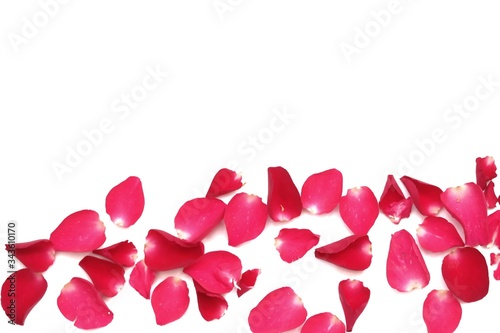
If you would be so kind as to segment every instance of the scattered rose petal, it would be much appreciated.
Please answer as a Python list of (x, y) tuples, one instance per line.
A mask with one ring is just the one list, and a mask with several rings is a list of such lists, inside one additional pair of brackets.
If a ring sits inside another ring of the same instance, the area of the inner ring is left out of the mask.
[(461, 247), (454, 250), (444, 257), (442, 264), (442, 274), (445, 282), (448, 288), (456, 297), (465, 302), (475, 302), (485, 297), (489, 290), (489, 274), (486, 260), (482, 254), (476, 249), (472, 247)]
[(125, 284), (124, 270), (121, 266), (110, 261), (92, 256), (85, 256), (80, 262), (79, 264), (88, 275), (93, 283), (97, 290), (105, 296), (110, 297), (115, 297)]
[(324, 214), (333, 211), (338, 204), (342, 195), (343, 181), (342, 173), (336, 169), (331, 169), (315, 174), (308, 177), (304, 183), (301, 190), (301, 199), (303, 207), (311, 213), (314, 214)]
[(449, 290), (432, 290), (427, 296), (423, 305), (423, 318), (426, 325), (428, 333), (453, 333), (457, 328), (460, 322), (462, 314), (462, 309), (460, 303)]
[(296, 294), (292, 288), (288, 287), (282, 287), (271, 292), (264, 297), (250, 312), (248, 319), (251, 331), (255, 333), (284, 332), (300, 327), (305, 321), (307, 317), (307, 312), (301, 298)]
[(189, 295), (189, 291), (185, 281), (177, 277), (170, 276), (158, 284), (153, 291), (151, 297), (151, 303), (154, 311), (157, 324), (162, 326), (177, 320), (181, 318), (186, 312), (190, 302)]
[(98, 249), (93, 251), (94, 254), (97, 254), (111, 260), (116, 263), (122, 266), (126, 267), (130, 267), (134, 266), (138, 251), (133, 243), (128, 241), (123, 241), (110, 246), (104, 248)]
[(371, 189), (366, 186), (352, 188), (348, 190), (346, 195), (341, 197), (339, 207), (340, 216), (344, 222), (353, 233), (357, 235), (366, 235), (374, 224), (379, 214), (379, 206), (376, 198)]
[(315, 254), (316, 258), (324, 260), (344, 268), (352, 270), (361, 271), (366, 269), (370, 266), (372, 258), (372, 245), (369, 239), (368, 235), (352, 235), (332, 243), (315, 249)]
[(243, 185), (242, 180), (242, 176), (234, 171), (224, 168), (218, 171), (215, 175), (207, 192), (206, 196), (207, 198), (220, 196), (231, 192), (240, 189)]
[(109, 215), (112, 222), (121, 227), (127, 228), (135, 224), (141, 216), (144, 210), (145, 202), (141, 180), (137, 177), (131, 176), (111, 189), (106, 197), (106, 213)]
[(400, 179), (406, 188), (414, 204), (417, 209), (421, 214), (426, 216), (437, 215), (443, 206), (441, 202), (440, 196), (442, 191), (439, 187), (417, 180), (408, 176), (404, 176), (400, 178)]
[(301, 258), (312, 248), (318, 244), (320, 237), (307, 229), (281, 229), (278, 236), (275, 239), (275, 247), (283, 261), (290, 263)]
[(255, 285), (257, 278), (261, 271), (260, 269), (251, 269), (253, 270), (248, 270), (242, 274), (240, 279), (237, 284), (238, 287), (237, 292), (237, 296), (240, 297), (248, 291), (252, 289)]
[(29, 269), (35, 272), (44, 272), (52, 265), (55, 259), (55, 250), (51, 240), (42, 239), (29, 242), (12, 244), (5, 244), (7, 251), (14, 251), (8, 254), (14, 253), (16, 258), (21, 262)]
[(8, 322), (18, 325), (24, 325), (26, 319), (30, 312), (34, 307), (43, 297), (47, 289), (47, 283), (42, 274), (26, 268), (17, 271), (8, 276), (4, 282), (1, 289), (1, 306), (8, 318)]
[(488, 237), (489, 241), (488, 243), (488, 247), (490, 247), (494, 245), (500, 248), (500, 210), (498, 210), (488, 215), (486, 221), (488, 232)]
[(345, 333), (346, 329), (344, 323), (336, 316), (328, 312), (325, 312), (314, 315), (307, 319), (301, 329), (300, 333)]
[(412, 209), (413, 203), (411, 198), (405, 198), (405, 197), (401, 189), (397, 183), (393, 175), (388, 175), (384, 190), (379, 201), (379, 207), (383, 214), (387, 216), (393, 224), (399, 224), (402, 218), (408, 218), (410, 214)]
[(356, 280), (347, 279), (340, 282), (338, 287), (339, 291), (339, 295), (341, 303), (345, 316), (345, 320), (346, 324), (347, 332), (351, 332), (355, 323), (359, 317), (366, 307), (370, 298), (370, 289), (364, 286), (362, 281)]
[(198, 304), (198, 308), (204, 320), (209, 321), (217, 320), (223, 317), (228, 307), (228, 304), (225, 298), (221, 295), (208, 292), (195, 281), (194, 282), (197, 296)]
[(156, 276), (155, 272), (147, 266), (144, 262), (144, 260), (139, 260), (141, 261), (137, 262), (130, 275), (129, 284), (142, 296), (146, 299), (150, 299), (150, 292)]
[(496, 171), (497, 170), (494, 158), (490, 156), (487, 156), (482, 158), (480, 157), (476, 158), (476, 182), (478, 186), (482, 189), (486, 189), (487, 183), (493, 179), (497, 176)]
[(73, 322), (75, 327), (82, 329), (93, 329), (105, 327), (112, 321), (114, 316), (112, 312), (107, 306), (93, 284), (86, 280), (78, 277), (74, 277), (62, 289), (60, 294), (57, 299), (57, 304), (59, 309), (65, 318)]
[(495, 266), (496, 264), (496, 267), (493, 274), (495, 280), (500, 280), (500, 264), (499, 266), (500, 260), (500, 254), (490, 253), (490, 264), (491, 266)]
[(56, 251), (79, 252), (90, 252), (100, 247), (106, 240), (104, 224), (99, 220), (99, 216), (97, 212), (90, 210), (83, 210), (68, 215), (50, 235), (50, 240), (53, 244)]
[(487, 208), (491, 209), (495, 208), (498, 202), (498, 199), (495, 193), (494, 187), (495, 185), (493, 181), (490, 181), (486, 187), (485, 191), (484, 189), (484, 194), (487, 205)]
[(269, 215), (273, 221), (280, 222), (284, 222), (289, 221), (301, 215), (302, 209), (302, 204), (300, 194), (287, 170), (281, 167), (268, 167), (268, 194), (267, 203)]
[(454, 247), (460, 247), (465, 245), (455, 226), (442, 217), (432, 216), (427, 216), (417, 229), (417, 236), (420, 246), (425, 249), (432, 252), (441, 252), (446, 251)]
[(386, 267), (386, 274), (389, 285), (393, 288), (401, 292), (407, 292), (416, 289), (421, 289), (427, 286), (430, 280), (430, 275), (425, 262), (419, 249), (415, 241), (409, 232), (404, 229), (396, 232), (392, 235), (389, 249)]

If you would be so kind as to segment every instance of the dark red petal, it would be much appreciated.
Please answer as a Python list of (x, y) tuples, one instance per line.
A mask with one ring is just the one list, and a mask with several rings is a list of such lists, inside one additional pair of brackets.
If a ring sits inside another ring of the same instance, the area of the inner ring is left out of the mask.
[(242, 180), (242, 176), (234, 171), (224, 168), (218, 171), (215, 175), (207, 192), (206, 197), (215, 197), (223, 195), (239, 189), (243, 186)]
[(487, 205), (488, 208), (491, 209), (495, 208), (498, 202), (498, 199), (495, 193), (494, 187), (495, 185), (493, 181), (490, 181), (486, 187), (485, 191), (484, 189), (484, 194)]
[(184, 272), (193, 278), (193, 280), (200, 284), (207, 292), (217, 294), (223, 294), (231, 291), (234, 287), (236, 283), (240, 279), (242, 271), (242, 265), (240, 259), (232, 253), (225, 251), (215, 251), (211, 252), (208, 252), (199, 258), (195, 262), (184, 268)]
[(224, 202), (216, 198), (197, 198), (188, 201), (181, 206), (174, 219), (175, 227), (179, 237), (189, 243), (196, 243), (201, 241), (222, 221), (226, 206)]
[(289, 287), (282, 287), (271, 292), (264, 297), (250, 312), (248, 319), (251, 331), (255, 333), (284, 332), (297, 328), (303, 324), (307, 317), (307, 312), (300, 297)]
[(119, 226), (127, 228), (135, 224), (142, 214), (144, 209), (145, 203), (144, 195), (141, 181), (138, 177), (132, 176), (124, 181), (112, 188), (109, 192), (106, 198), (106, 212), (114, 223)]
[(346, 324), (347, 332), (351, 332), (355, 323), (359, 317), (366, 307), (370, 298), (370, 289), (364, 286), (362, 281), (356, 280), (347, 279), (340, 282), (339, 285), (339, 295), (341, 303), (345, 316), (345, 320)]
[(417, 209), (421, 214), (426, 216), (437, 215), (443, 206), (440, 197), (442, 190), (438, 187), (415, 179), (407, 176), (400, 177), (400, 179), (408, 191), (411, 198), (414, 204)]
[(130, 267), (134, 266), (138, 251), (133, 243), (128, 241), (123, 241), (113, 245), (103, 248), (92, 251), (94, 253), (109, 259), (118, 264), (125, 267)]
[(55, 259), (55, 250), (51, 240), (42, 239), (29, 242), (12, 244), (6, 244), (5, 246), (10, 255), (14, 253), (18, 260), (24, 264), (29, 269), (35, 272), (44, 272), (52, 265)]
[(418, 241), (421, 247), (429, 251), (436, 252), (441, 252), (446, 251), (454, 247), (464, 246), (464, 242), (453, 224), (452, 224), (442, 217), (432, 216), (427, 216), (417, 229), (417, 235)]
[(500, 210), (497, 210), (489, 215), (486, 220), (486, 222), (488, 229), (488, 240), (489, 238), (488, 246), (490, 247), (494, 245), (496, 245), (499, 249), (500, 247)]
[(474, 302), (483, 298), (487, 295), (489, 288), (489, 274), (486, 260), (482, 254), (476, 249), (472, 247), (461, 247), (454, 250), (444, 257), (442, 265), (442, 274), (445, 282), (448, 288), (456, 297), (465, 302)]
[(346, 195), (341, 197), (339, 207), (340, 216), (344, 222), (353, 233), (357, 235), (366, 235), (374, 224), (379, 214), (379, 208), (377, 200), (371, 189), (365, 186), (353, 188), (348, 190)]
[(43, 297), (47, 289), (47, 283), (42, 274), (30, 270), (30, 269), (25, 268), (11, 274), (4, 282), (1, 289), (1, 306), (8, 318), (9, 323), (14, 323), (18, 325), (24, 325), (26, 319), (32, 309)]
[(237, 296), (240, 297), (248, 291), (252, 289), (255, 285), (257, 278), (261, 271), (260, 269), (251, 269), (253, 270), (248, 270), (242, 274), (240, 279), (237, 284), (238, 287), (237, 292)]
[(344, 323), (336, 316), (328, 312), (327, 312), (314, 315), (307, 319), (301, 329), (300, 333), (345, 333), (346, 329)]
[(424, 288), (430, 282), (430, 275), (425, 262), (419, 249), (415, 241), (409, 232), (404, 229), (396, 232), (392, 235), (389, 249), (386, 267), (386, 274), (389, 285), (393, 288), (401, 292), (406, 292), (411, 290)]
[(103, 300), (101, 296), (90, 282), (81, 278), (75, 277), (64, 286), (57, 300), (58, 307), (64, 317), (70, 321), (74, 321), (74, 326), (81, 329), (92, 329), (106, 327), (113, 319), (114, 315)]
[(457, 329), (461, 319), (462, 313), (462, 309), (460, 303), (449, 290), (432, 290), (427, 296), (423, 305), (423, 318), (426, 325), (428, 333), (452, 333)]
[(124, 270), (121, 266), (110, 261), (92, 256), (85, 256), (80, 262), (79, 264), (88, 275), (99, 292), (108, 297), (115, 297), (125, 284)]
[(188, 243), (164, 231), (155, 229), (149, 230), (144, 248), (145, 256), (145, 264), (150, 268), (156, 271), (170, 270), (184, 267), (195, 261), (198, 258), (204, 253), (204, 246), (202, 242), (194, 244)]
[(465, 240), (465, 244), (471, 246), (482, 245), (486, 246), (488, 244), (487, 213), (487, 208), (485, 199), (481, 189), (476, 183), (467, 183), (461, 186), (449, 188), (441, 194), (441, 199), (446, 209), (462, 226), (464, 230)]
[(301, 258), (312, 248), (318, 244), (320, 237), (307, 229), (281, 229), (278, 236), (275, 239), (275, 247), (283, 261), (290, 263)]
[(409, 217), (412, 209), (413, 203), (411, 198), (405, 198), (403, 193), (396, 181), (393, 175), (388, 175), (386, 183), (383, 192), (379, 201), (379, 207), (383, 214), (387, 216), (393, 224), (399, 224), (401, 219)]
[(479, 187), (484, 190), (486, 188), (488, 181), (492, 180), (497, 176), (496, 171), (497, 170), (494, 158), (490, 156), (485, 157), (481, 158), (480, 157), (476, 158), (476, 182)]
[(267, 203), (269, 215), (273, 221), (280, 222), (284, 222), (289, 221), (301, 215), (302, 209), (302, 204), (300, 194), (287, 170), (281, 167), (268, 167), (268, 194)]
[(225, 209), (224, 220), (228, 237), (228, 244), (231, 246), (235, 246), (254, 239), (260, 235), (264, 229), (268, 218), (267, 205), (263, 203), (261, 198), (255, 195), (244, 193), (238, 193), (229, 201)]
[(50, 235), (50, 240), (53, 244), (56, 251), (79, 252), (90, 252), (100, 247), (106, 240), (104, 224), (99, 220), (99, 216), (97, 212), (90, 210), (82, 210), (69, 215), (59, 225)]
[(496, 264), (496, 267), (494, 271), (493, 276), (495, 280), (500, 280), (500, 264), (499, 266), (500, 260), (500, 254), (498, 254), (490, 253), (490, 264), (491, 266), (495, 266)]
[(223, 317), (228, 307), (228, 304), (226, 300), (222, 295), (218, 294), (209, 293), (195, 281), (193, 281), (195, 286), (197, 297), (198, 304), (198, 308), (204, 320), (209, 321), (217, 320)]
[(343, 177), (341, 172), (336, 169), (330, 169), (328, 170), (314, 174), (308, 177), (304, 183), (301, 190), (301, 199), (303, 207), (311, 213), (314, 214), (324, 214), (333, 211), (338, 204), (342, 195), (343, 183)]
[(156, 276), (155, 272), (147, 266), (145, 265), (144, 260), (139, 260), (141, 261), (137, 262), (130, 275), (129, 284), (142, 296), (146, 299), (150, 299), (150, 292)]
[(151, 294), (151, 302), (155, 315), (157, 325), (165, 325), (181, 318), (186, 312), (190, 302), (189, 295), (189, 291), (185, 281), (177, 277), (170, 276), (158, 284)]
[(370, 266), (372, 258), (372, 247), (368, 235), (358, 236), (360, 235), (352, 235), (345, 238), (319, 248), (314, 249), (316, 258), (324, 260), (347, 269), (360, 271), (366, 269)]

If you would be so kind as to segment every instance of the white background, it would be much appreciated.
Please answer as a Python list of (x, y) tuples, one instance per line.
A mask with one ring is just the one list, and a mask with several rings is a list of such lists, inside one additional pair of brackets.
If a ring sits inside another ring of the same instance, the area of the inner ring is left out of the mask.
[[(308, 175), (335, 167), (344, 174), (344, 189), (367, 184), (379, 198), (388, 173), (401, 176), (405, 173), (444, 188), (475, 180), (475, 157), (499, 154), (498, 134), (499, 85), (465, 117), (446, 110), (473, 99), (481, 77), (500, 82), (498, 34), (498, 4), (490, 0), (460, 1), (401, 0), (389, 22), (380, 27), (371, 14), (391, 7), (390, 1), (306, 1), (220, 0), (219, 6), (230, 6), (218, 11), (212, 1), (67, 1), (44, 23), (40, 2), (29, 0), (0, 3), (0, 101), (1, 123), (0, 220), (5, 230), (8, 220), (18, 220), (18, 242), (47, 238), (65, 216), (82, 209), (95, 209), (107, 226), (107, 245), (129, 238), (142, 252), (145, 236), (152, 227), (174, 232), (173, 217), (182, 203), (204, 193), (215, 172), (226, 165), (241, 170), (245, 182), (244, 191), (267, 197), (267, 167), (280, 165), (288, 169), (299, 189)], [(366, 272), (353, 274), (314, 259), (313, 250), (291, 266), (281, 261), (272, 241), (282, 227), (306, 227), (322, 236), (320, 246), (350, 235), (336, 211), (320, 218), (306, 214), (289, 223), (270, 223), (258, 240), (230, 249), (222, 226), (206, 239), (206, 250), (226, 249), (240, 255), (245, 269), (262, 268), (256, 287), (239, 299), (232, 293), (228, 295), (229, 309), (221, 320), (206, 323), (198, 313), (195, 293), (189, 278), (177, 271), (168, 273), (182, 276), (189, 282), (191, 302), (186, 316), (164, 328), (156, 326), (151, 305), (128, 285), (108, 304), (116, 318), (103, 332), (131, 331), (152, 332), (248, 332), (246, 321), (249, 312), (266, 293), (285, 285), (293, 285), (311, 315), (328, 310), (344, 320), (337, 292), (338, 281), (350, 277), (362, 280), (372, 291), (370, 302), (354, 327), (354, 332), (426, 332), (420, 317), (422, 301), (430, 290), (443, 287), (440, 267), (442, 255), (426, 256), (432, 280), (426, 289), (403, 294), (391, 290), (385, 278), (385, 262), (391, 233), (405, 227), (413, 233), (422, 218), (414, 208), (412, 217), (395, 226), (381, 214), (370, 234), (374, 256), (372, 266)], [(60, 255), (45, 275), (49, 285), (46, 295), (32, 311), (23, 327), (11, 328), (5, 316), (0, 325), (2, 332), (76, 332), (58, 310), (55, 302), (63, 285), (74, 276), (86, 276), (77, 264), (82, 255), (71, 257)], [(142, 218), (127, 231), (114, 226), (105, 212), (104, 200), (108, 190), (131, 175), (141, 177), (147, 202)], [(463, 319), (457, 332), (497, 331), (500, 282), (491, 279), (490, 294), (480, 302), (463, 305)], [(55, 163), (66, 164), (68, 150), (85, 144), (84, 132), (96, 129), (105, 118), (112, 122), (112, 130), (91, 147), (92, 151), (58, 177), (54, 169)], [(116, 112), (122, 95), (132, 93), (148, 74), (147, 68), (157, 69), (170, 74), (133, 110)], [(287, 124), (271, 129), (277, 111), (290, 114)], [(342, 53), (342, 42), (359, 48), (348, 58)], [(35, 19), (40, 27), (29, 35), (27, 24)], [(372, 29), (364, 46), (359, 30)], [(429, 143), (433, 132), (440, 133), (437, 142)], [(253, 137), (258, 137), (258, 149), (251, 146)]]

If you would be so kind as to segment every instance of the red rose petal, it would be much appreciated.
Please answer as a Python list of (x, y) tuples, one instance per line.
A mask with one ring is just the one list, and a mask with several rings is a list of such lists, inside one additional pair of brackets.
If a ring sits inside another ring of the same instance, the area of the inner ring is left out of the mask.
[(240, 279), (237, 284), (238, 287), (237, 292), (237, 296), (240, 297), (248, 291), (252, 289), (255, 285), (257, 278), (261, 271), (260, 269), (251, 269), (253, 270), (248, 270), (242, 274)]
[(92, 329), (106, 327), (113, 319), (114, 315), (103, 300), (101, 296), (92, 284), (88, 281), (74, 276), (71, 281), (64, 286), (57, 300), (58, 307), (64, 317), (70, 321), (74, 321), (74, 326), (81, 329)]
[(467, 183), (461, 186), (449, 188), (441, 194), (441, 199), (446, 209), (462, 226), (464, 230), (465, 240), (465, 244), (471, 246), (482, 245), (486, 246), (488, 242), (488, 230), (486, 222), (487, 216), (487, 208), (485, 199), (481, 189), (476, 183)]
[(496, 267), (493, 273), (493, 276), (495, 280), (500, 280), (500, 264), (499, 266), (500, 260), (500, 254), (498, 254), (490, 253), (490, 264), (491, 266), (495, 266), (496, 264)]
[(370, 298), (370, 289), (364, 286), (362, 281), (356, 280), (347, 279), (340, 282), (339, 285), (339, 295), (342, 306), (345, 316), (345, 320), (346, 324), (347, 332), (351, 332), (355, 323), (359, 317), (366, 307)]
[(110, 261), (92, 256), (85, 256), (80, 262), (79, 264), (88, 275), (99, 292), (108, 297), (115, 297), (125, 284), (124, 270), (121, 266)]
[(13, 253), (17, 259), (25, 265), (29, 269), (35, 272), (44, 272), (52, 265), (55, 259), (55, 250), (51, 240), (42, 239), (29, 242), (12, 244), (6, 244), (6, 251), (12, 251), (9, 254)]
[(462, 309), (460, 303), (449, 290), (432, 290), (427, 296), (423, 305), (423, 318), (426, 325), (428, 333), (453, 333), (457, 328), (460, 322), (462, 314)]
[(281, 229), (278, 236), (275, 239), (275, 246), (280, 255), (281, 259), (286, 262), (290, 263), (301, 258), (312, 248), (318, 244), (320, 237), (307, 229)]
[(401, 189), (397, 183), (393, 175), (388, 175), (386, 183), (383, 192), (379, 201), (379, 207), (383, 214), (389, 218), (391, 222), (395, 224), (399, 224), (401, 219), (408, 218), (412, 210), (413, 202), (411, 198), (405, 198), (405, 197)]
[(127, 228), (135, 224), (141, 216), (144, 210), (145, 202), (141, 180), (138, 177), (132, 176), (111, 189), (106, 197), (106, 213), (109, 215), (112, 222), (121, 227)]
[(165, 271), (184, 267), (195, 261), (198, 258), (204, 254), (204, 246), (202, 242), (194, 244), (188, 243), (164, 231), (155, 229), (149, 230), (144, 248), (145, 256), (145, 264), (150, 268), (156, 271)]
[(142, 296), (146, 299), (150, 299), (150, 292), (156, 276), (155, 272), (147, 266), (144, 262), (144, 260), (139, 260), (141, 261), (137, 262), (130, 275), (129, 284)]
[(488, 247), (495, 245), (500, 249), (500, 210), (497, 210), (489, 215), (486, 220), (487, 227), (488, 231), (488, 237), (489, 241), (488, 243)]
[(128, 241), (123, 241), (110, 246), (104, 248), (98, 249), (93, 251), (94, 254), (97, 254), (111, 260), (116, 263), (122, 266), (126, 267), (130, 267), (134, 266), (138, 251), (133, 243)]
[(289, 221), (301, 215), (302, 209), (302, 204), (300, 194), (287, 170), (281, 167), (268, 167), (268, 194), (267, 203), (269, 215), (273, 221), (280, 222), (284, 222)]
[(336, 316), (328, 312), (327, 312), (314, 315), (307, 319), (301, 329), (300, 333), (345, 333), (346, 329), (344, 323)]
[(197, 297), (198, 304), (198, 308), (204, 320), (209, 321), (217, 320), (223, 317), (228, 307), (228, 304), (226, 300), (223, 296), (219, 294), (209, 293), (195, 281), (193, 281), (195, 286)]
[(360, 271), (366, 269), (370, 266), (372, 258), (372, 247), (368, 235), (358, 236), (360, 235), (352, 235), (345, 238), (319, 248), (314, 249), (316, 258), (324, 260), (347, 269)]
[(238, 193), (229, 201), (225, 209), (224, 220), (228, 237), (228, 244), (231, 246), (236, 246), (248, 241), (254, 239), (260, 235), (264, 229), (268, 218), (267, 205), (263, 203), (261, 198), (255, 195), (244, 193)]
[(443, 206), (441, 202), (440, 196), (442, 191), (439, 187), (423, 182), (407, 176), (400, 177), (400, 179), (408, 191), (411, 198), (414, 204), (417, 209), (421, 214), (426, 216), (437, 215)]
[(495, 193), (494, 187), (495, 185), (493, 181), (490, 181), (486, 187), (485, 191), (484, 189), (484, 194), (487, 205), (488, 208), (491, 209), (495, 208), (498, 202), (498, 199)]
[(240, 189), (243, 185), (242, 180), (242, 176), (231, 170), (226, 168), (222, 168), (215, 175), (207, 192), (206, 196), (207, 198), (220, 196), (231, 192)]
[(432, 216), (427, 216), (417, 229), (417, 235), (418, 241), (421, 247), (429, 251), (436, 252), (441, 252), (446, 251), (454, 247), (459, 247), (464, 246), (464, 242), (453, 224), (452, 224), (442, 217)]
[(190, 302), (189, 295), (189, 291), (185, 281), (176, 277), (170, 276), (158, 284), (151, 294), (151, 302), (155, 315), (157, 325), (165, 325), (181, 318), (186, 312)]
[(342, 173), (336, 169), (331, 169), (315, 174), (308, 177), (304, 183), (301, 190), (301, 199), (303, 207), (311, 213), (314, 214), (324, 214), (333, 211), (338, 204), (342, 195), (343, 181)]
[(47, 283), (42, 274), (37, 272), (32, 271), (28, 268), (24, 268), (11, 274), (4, 282), (1, 289), (1, 305), (8, 319), (9, 323), (14, 323), (18, 325), (24, 325), (26, 319), (32, 309), (43, 297), (47, 289)]
[(223, 294), (231, 291), (234, 287), (236, 283), (240, 279), (242, 271), (242, 265), (240, 259), (232, 253), (225, 251), (214, 251), (206, 253), (191, 264), (184, 268), (184, 272), (193, 278), (193, 280), (200, 284), (207, 292), (217, 294)]
[(482, 254), (476, 249), (472, 247), (461, 247), (454, 250), (444, 257), (442, 264), (442, 274), (445, 282), (448, 288), (456, 297), (465, 302), (474, 302), (483, 298), (487, 295), (489, 288), (489, 274), (486, 260)]
[(288, 287), (282, 287), (271, 292), (264, 297), (250, 312), (248, 319), (251, 331), (255, 333), (285, 332), (296, 328), (303, 324), (307, 317), (307, 312), (300, 297), (296, 294), (292, 288)]
[(181, 206), (174, 219), (175, 228), (179, 237), (189, 243), (196, 243), (201, 241), (222, 221), (226, 206), (224, 202), (216, 198), (197, 198), (188, 201)]
[(386, 274), (389, 285), (393, 288), (401, 292), (407, 292), (416, 289), (421, 289), (428, 285), (430, 279), (430, 275), (425, 262), (419, 249), (415, 241), (409, 232), (403, 229), (393, 234), (391, 238), (386, 267)]
[(53, 244), (56, 251), (79, 252), (90, 252), (100, 247), (106, 240), (104, 224), (99, 220), (99, 216), (97, 212), (90, 210), (82, 210), (69, 215), (59, 225), (50, 235), (50, 240)]
[(357, 235), (366, 235), (374, 224), (379, 214), (379, 206), (376, 198), (371, 189), (365, 186), (353, 188), (348, 190), (346, 195), (341, 197), (339, 207), (340, 216), (344, 222), (353, 233)]
[(476, 160), (476, 182), (478, 186), (482, 189), (486, 189), (487, 183), (493, 179), (497, 176), (496, 172), (497, 168), (496, 167), (494, 158), (490, 156), (487, 156), (482, 158), (478, 157)]

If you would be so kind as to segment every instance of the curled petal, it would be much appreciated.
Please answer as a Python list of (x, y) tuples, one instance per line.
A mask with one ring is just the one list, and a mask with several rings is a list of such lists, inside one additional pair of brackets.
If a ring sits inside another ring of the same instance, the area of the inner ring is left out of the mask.
[(248, 291), (252, 289), (255, 285), (257, 278), (261, 271), (260, 269), (251, 269), (253, 270), (248, 270), (242, 274), (240, 279), (237, 284), (238, 287), (237, 292), (237, 296), (240, 297)]
[(99, 249), (93, 251), (94, 254), (97, 254), (111, 260), (116, 263), (122, 266), (126, 267), (130, 267), (134, 266), (138, 251), (133, 243), (128, 241), (123, 241), (107, 247)]
[(135, 224), (141, 216), (144, 210), (145, 202), (141, 180), (137, 177), (131, 176), (110, 190), (106, 198), (106, 213), (109, 215), (112, 222), (121, 227), (127, 228)]
[(358, 236), (360, 235), (352, 235), (340, 240), (316, 249), (315, 254), (316, 258), (324, 260), (344, 268), (352, 270), (361, 271), (366, 269), (370, 266), (372, 258), (372, 247), (368, 235)]
[(125, 284), (124, 270), (121, 266), (110, 261), (92, 256), (85, 256), (80, 262), (79, 264), (88, 275), (99, 292), (108, 297), (115, 297)]
[(400, 179), (408, 191), (411, 198), (415, 206), (419, 212), (423, 215), (428, 216), (433, 215), (437, 215), (443, 206), (441, 202), (440, 196), (442, 191), (439, 187), (423, 182), (407, 176), (400, 177)]
[(300, 194), (287, 170), (282, 167), (268, 167), (268, 194), (267, 203), (269, 215), (273, 221), (280, 222), (285, 222), (297, 217), (302, 213), (302, 204)]
[(307, 319), (301, 329), (300, 333), (345, 333), (346, 329), (344, 323), (336, 316), (328, 312), (325, 312), (314, 315)]
[(453, 333), (457, 329), (461, 319), (462, 313), (462, 309), (460, 303), (449, 290), (432, 290), (427, 296), (423, 305), (423, 318), (426, 325), (428, 333)]
[(190, 302), (189, 295), (189, 291), (185, 281), (176, 277), (170, 276), (158, 284), (151, 294), (151, 302), (155, 315), (157, 325), (165, 325), (181, 318), (186, 312)]
[(312, 248), (318, 244), (320, 237), (307, 229), (281, 229), (278, 236), (275, 239), (275, 246), (280, 255), (281, 259), (286, 262), (290, 263), (301, 258)]
[(147, 266), (145, 265), (144, 260), (139, 260), (141, 261), (137, 262), (130, 275), (129, 283), (138, 293), (146, 299), (150, 299), (150, 292), (156, 276), (155, 272)]
[(206, 196), (207, 198), (220, 196), (231, 192), (240, 189), (243, 185), (242, 180), (242, 176), (234, 171), (226, 168), (222, 168), (215, 175), (207, 192)]
[(420, 224), (417, 230), (417, 236), (420, 246), (428, 251), (437, 252), (441, 252), (446, 251), (454, 247), (464, 246), (464, 242), (454, 226), (444, 218), (435, 216), (427, 216), (424, 220), (422, 224)]
[(333, 211), (338, 204), (342, 195), (343, 181), (342, 173), (336, 169), (330, 169), (328, 170), (314, 174), (308, 177), (304, 183), (301, 190), (301, 200), (304, 208), (313, 214), (324, 214)]
[(490, 156), (487, 156), (482, 158), (480, 157), (476, 158), (476, 182), (478, 186), (482, 189), (486, 189), (487, 183), (493, 179), (497, 176), (496, 171), (497, 170), (494, 158)]
[(208, 292), (195, 281), (194, 282), (197, 296), (198, 304), (198, 308), (204, 320), (209, 321), (217, 320), (223, 317), (228, 307), (228, 304), (225, 298), (221, 295)]
[(371, 189), (365, 186), (353, 188), (348, 190), (346, 195), (341, 197), (339, 207), (340, 216), (344, 222), (353, 233), (357, 235), (366, 235), (374, 224), (379, 214), (379, 206), (376, 198)]
[(393, 175), (388, 175), (384, 190), (379, 201), (379, 207), (383, 214), (389, 218), (391, 222), (395, 224), (399, 224), (400, 220), (404, 218), (408, 218), (410, 214), (412, 209), (413, 203), (411, 198), (405, 198), (403, 193), (396, 181)]
[(488, 208), (491, 209), (495, 208), (498, 202), (498, 198), (495, 193), (494, 187), (495, 185), (493, 181), (490, 181), (486, 187), (485, 191), (484, 189), (484, 194), (487, 205)]
[(342, 306), (345, 316), (345, 320), (346, 324), (347, 332), (351, 332), (355, 323), (359, 317), (366, 307), (370, 298), (370, 289), (364, 286), (362, 281), (356, 280), (347, 279), (340, 282), (339, 285), (339, 295)]
[(52, 265), (55, 259), (55, 250), (51, 240), (42, 239), (29, 242), (10, 244), (6, 244), (6, 250), (9, 251), (9, 254), (14, 253), (17, 259), (21, 262), (29, 269), (35, 272), (44, 272)]

